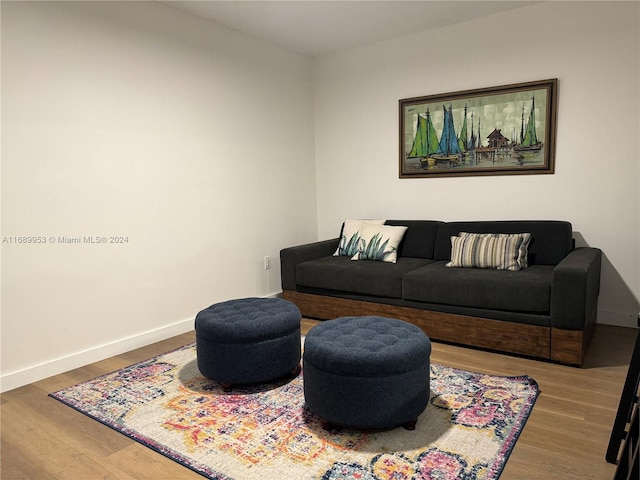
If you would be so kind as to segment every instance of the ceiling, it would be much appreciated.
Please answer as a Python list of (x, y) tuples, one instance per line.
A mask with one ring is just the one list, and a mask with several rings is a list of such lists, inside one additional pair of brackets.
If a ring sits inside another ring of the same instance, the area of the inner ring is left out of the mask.
[(431, 29), (437, 28), (491, 15), (538, 2), (513, 0), (488, 1), (478, 0), (457, 1), (405, 0), (370, 0), (366, 1), (334, 0), (291, 0), (287, 1), (267, 0), (218, 0), (184, 1), (163, 1), (163, 3), (244, 33), (261, 40), (307, 56), (314, 57)]

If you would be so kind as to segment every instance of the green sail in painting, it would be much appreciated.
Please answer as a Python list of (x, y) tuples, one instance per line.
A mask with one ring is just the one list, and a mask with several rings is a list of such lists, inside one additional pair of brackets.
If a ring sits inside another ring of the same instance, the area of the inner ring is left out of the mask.
[(468, 141), (467, 118), (467, 107), (465, 103), (464, 116), (462, 128), (460, 134), (458, 138), (458, 144), (460, 148), (461, 152), (466, 152), (468, 149)]
[(414, 158), (419, 157), (423, 158), (429, 156), (437, 151), (439, 143), (428, 109), (426, 113), (426, 118), (418, 114), (418, 123), (416, 133), (411, 151), (409, 155), (410, 158)]
[(537, 137), (535, 123), (535, 98), (532, 98), (532, 102), (531, 109), (528, 121), (526, 125), (526, 130), (524, 127), (524, 105), (523, 108), (523, 114), (521, 135), (522, 137), (521, 143), (515, 147), (515, 150), (520, 151), (526, 150), (533, 151), (542, 149), (542, 144)]

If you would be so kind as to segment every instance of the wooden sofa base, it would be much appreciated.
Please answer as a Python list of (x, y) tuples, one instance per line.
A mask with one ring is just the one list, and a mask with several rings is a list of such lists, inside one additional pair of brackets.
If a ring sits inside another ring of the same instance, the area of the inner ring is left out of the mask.
[(587, 338), (583, 331), (574, 331), (474, 317), (385, 304), (303, 293), (287, 290), (283, 290), (283, 298), (297, 305), (303, 316), (321, 319), (331, 319), (343, 316), (355, 316), (376, 315), (400, 319), (418, 326), (432, 339), (556, 361), (560, 363), (579, 366), (583, 361)]

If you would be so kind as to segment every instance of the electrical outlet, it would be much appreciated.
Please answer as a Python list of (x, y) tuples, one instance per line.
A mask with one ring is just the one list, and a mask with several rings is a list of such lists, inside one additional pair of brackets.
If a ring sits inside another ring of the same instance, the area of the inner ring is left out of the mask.
[(264, 259), (264, 269), (266, 270), (271, 269), (271, 257), (269, 256), (265, 256)]

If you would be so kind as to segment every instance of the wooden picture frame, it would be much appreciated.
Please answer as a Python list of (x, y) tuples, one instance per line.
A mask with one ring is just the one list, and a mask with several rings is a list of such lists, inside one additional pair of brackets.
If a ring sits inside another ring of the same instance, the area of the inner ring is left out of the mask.
[(399, 178), (420, 178), (452, 176), (504, 175), (527, 174), (554, 174), (555, 158), (557, 104), (557, 79), (538, 81), (404, 99), (399, 100), (399, 141), (400, 147)]

